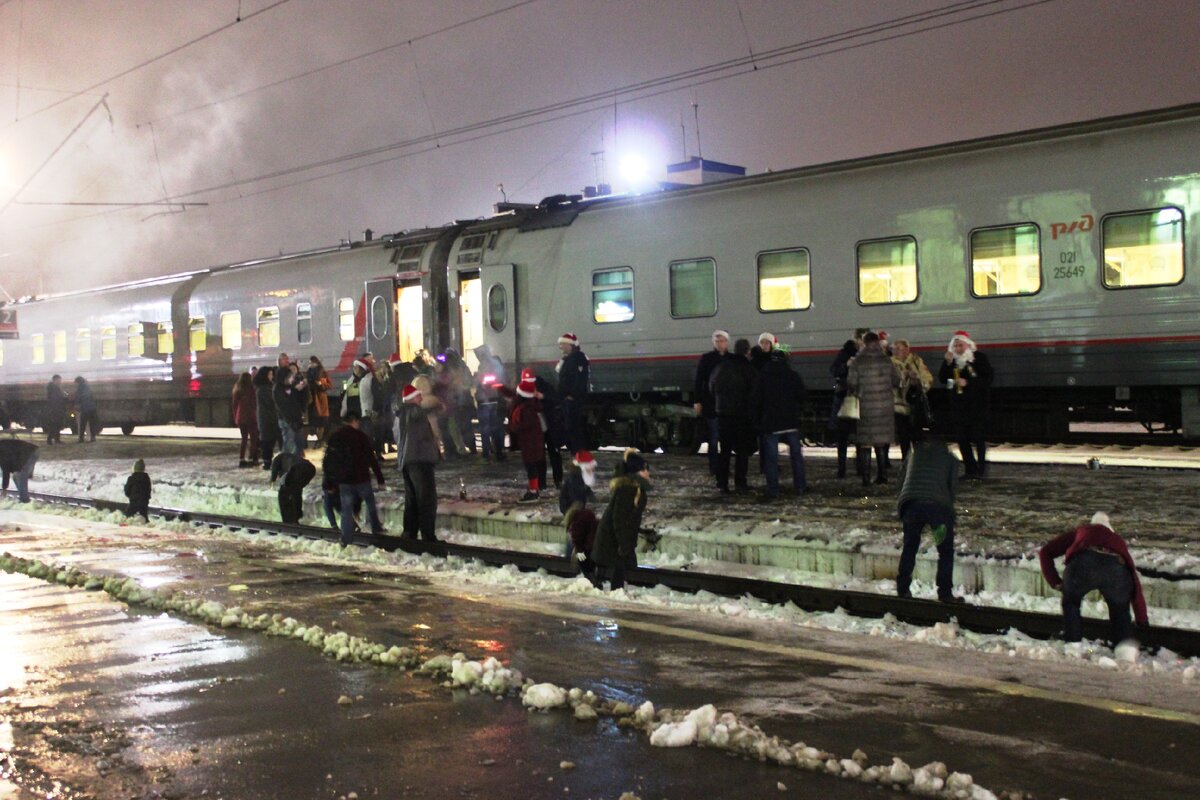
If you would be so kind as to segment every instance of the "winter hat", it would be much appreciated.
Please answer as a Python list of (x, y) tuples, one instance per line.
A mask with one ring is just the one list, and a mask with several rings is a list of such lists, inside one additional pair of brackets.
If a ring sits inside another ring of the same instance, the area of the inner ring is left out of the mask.
[(883, 342), (887, 342), (889, 339), (889, 333), (883, 330), (879, 330), (878, 335), (879, 339)]
[(579, 342), (578, 337), (575, 333), (568, 332), (561, 335), (557, 340), (559, 344), (569, 344), (573, 346), (578, 346)]
[(536, 394), (536, 382), (531, 378), (527, 378), (523, 377), (517, 387), (516, 392), (519, 396), (526, 398), (533, 398)]
[(768, 332), (764, 332), (759, 335), (757, 342), (760, 344), (765, 341), (769, 343), (773, 346), (779, 342), (773, 333)]
[(951, 349), (955, 340), (962, 340), (967, 346), (969, 350), (974, 351), (976, 350), (976, 345), (966, 331), (960, 330), (955, 332), (950, 341), (949, 346)]
[(403, 387), (402, 392), (402, 402), (408, 404), (416, 404), (420, 402), (422, 398), (422, 391), (414, 385), (410, 384)]
[(712, 335), (712, 339), (715, 344), (716, 338), (723, 337), (728, 341), (730, 338), (728, 331), (722, 329), (718, 329), (713, 331)]
[(1090, 521), (1091, 525), (1100, 525), (1110, 530), (1113, 530), (1108, 514), (1098, 510), (1092, 517)]
[(594, 468), (596, 464), (594, 457), (588, 450), (579, 450), (574, 456), (573, 463), (582, 468)]
[(533, 369), (528, 366), (521, 371), (520, 376), (520, 380), (523, 381), (527, 380), (534, 381), (536, 380), (536, 376)]
[(647, 464), (644, 458), (631, 448), (626, 451), (624, 461), (624, 470), (626, 475), (632, 475), (647, 469)]
[(358, 367), (366, 372), (370, 373), (374, 371), (374, 367), (372, 359), (367, 355), (353, 361), (353, 365)]
[(143, 459), (137, 459), (133, 467), (133, 471), (136, 473), (143, 472), (145, 471), (145, 463)]
[(394, 367), (399, 365), (403, 363), (403, 359), (398, 352), (396, 352), (389, 356), (387, 363), (391, 366)]

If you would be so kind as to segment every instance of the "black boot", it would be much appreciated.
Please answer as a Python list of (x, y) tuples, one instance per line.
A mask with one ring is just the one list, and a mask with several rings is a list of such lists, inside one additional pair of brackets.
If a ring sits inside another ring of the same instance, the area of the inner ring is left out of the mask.
[(871, 452), (869, 448), (858, 448), (856, 452), (856, 459), (858, 472), (861, 477), (862, 486), (869, 486), (871, 482), (870, 473), (870, 468)]
[(842, 479), (846, 478), (847, 468), (847, 452), (846, 448), (839, 447), (837, 454), (837, 478)]
[(876, 447), (875, 451), (877, 466), (877, 475), (875, 481), (876, 484), (884, 484), (887, 482), (886, 473), (888, 465), (887, 462), (887, 447)]

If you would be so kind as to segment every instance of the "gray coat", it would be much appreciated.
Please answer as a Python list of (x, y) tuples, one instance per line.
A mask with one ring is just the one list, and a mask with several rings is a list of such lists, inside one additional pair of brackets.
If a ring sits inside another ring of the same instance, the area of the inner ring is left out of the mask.
[(423, 398), (419, 404), (401, 403), (395, 410), (393, 433), (397, 451), (396, 469), (402, 470), (406, 464), (437, 464), (441, 458), (437, 437), (434, 432), (437, 412), (443, 407), (437, 398), (431, 395)]
[(888, 446), (895, 441), (894, 407), (893, 388), (899, 385), (900, 375), (890, 356), (885, 353), (876, 342), (864, 347), (849, 364), (848, 380), (850, 392), (859, 396), (860, 414), (857, 426), (857, 444), (862, 447), (873, 446)]

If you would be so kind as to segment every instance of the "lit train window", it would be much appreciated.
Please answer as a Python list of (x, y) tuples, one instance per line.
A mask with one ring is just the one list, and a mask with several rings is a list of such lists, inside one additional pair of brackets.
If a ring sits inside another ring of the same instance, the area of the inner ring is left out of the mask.
[(1109, 288), (1125, 288), (1158, 285), (1171, 285), (1180, 283), (1184, 278), (1183, 253), (1183, 214), (1177, 208), (1164, 208), (1149, 211), (1106, 216), (1101, 223), (1101, 234), (1104, 259), (1104, 285)]
[(355, 327), (354, 320), (355, 312), (353, 299), (348, 297), (338, 299), (338, 328), (340, 339), (347, 342), (355, 339)]
[(1033, 223), (1010, 226), (976, 230), (971, 233), (970, 240), (971, 256), (972, 294), (977, 297), (991, 297), (1035, 294), (1041, 289), (1040, 230)]
[(592, 283), (593, 318), (596, 323), (605, 323), (624, 322), (634, 319), (633, 272), (632, 268), (620, 268), (593, 272)]
[(860, 243), (857, 248), (857, 260), (860, 304), (867, 305), (913, 302), (917, 296), (917, 262), (916, 241), (911, 237), (899, 237)]
[(44, 334), (36, 333), (31, 336), (32, 364), (41, 364), (45, 363), (45, 347)]
[(203, 352), (207, 346), (207, 340), (206, 321), (204, 317), (189, 317), (189, 350), (193, 352)]
[(311, 344), (313, 339), (312, 324), (312, 309), (310, 303), (298, 303), (296, 309), (297, 331), (297, 342), (302, 345)]
[(116, 329), (113, 325), (100, 328), (100, 342), (101, 358), (104, 360), (116, 359)]
[(141, 323), (134, 323), (128, 327), (127, 334), (128, 355), (131, 357), (139, 357), (143, 355), (145, 343), (143, 332), (143, 327)]
[(759, 310), (764, 312), (808, 309), (811, 305), (810, 264), (808, 251), (804, 249), (760, 253), (757, 257)]
[(173, 322), (161, 322), (157, 324), (157, 335), (156, 340), (158, 355), (172, 354), (174, 351)]
[(242, 347), (242, 338), (241, 315), (240, 311), (221, 312), (221, 320), (222, 348), (239, 351)]
[(91, 331), (87, 328), (78, 328), (76, 335), (76, 361), (91, 361)]
[(66, 330), (54, 331), (52, 340), (53, 346), (53, 361), (56, 363), (64, 363), (67, 359), (67, 339)]
[(494, 284), (488, 290), (488, 321), (491, 329), (498, 332), (504, 330), (507, 324), (508, 311), (507, 306), (507, 293), (505, 287), (500, 284)]
[(259, 347), (278, 347), (280, 343), (280, 323), (278, 307), (266, 307), (257, 309), (257, 321), (258, 341)]
[(713, 316), (717, 310), (715, 262), (712, 258), (671, 262), (669, 272), (671, 315), (675, 318)]

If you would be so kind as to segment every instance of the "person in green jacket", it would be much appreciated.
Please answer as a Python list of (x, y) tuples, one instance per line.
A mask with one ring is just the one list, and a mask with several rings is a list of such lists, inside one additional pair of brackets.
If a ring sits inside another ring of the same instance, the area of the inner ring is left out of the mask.
[(898, 512), (903, 524), (903, 544), (897, 579), (897, 595), (903, 598), (911, 597), (910, 586), (922, 532), (927, 525), (931, 531), (938, 554), (936, 577), (938, 597), (942, 602), (963, 602), (952, 593), (955, 513), (954, 505), (958, 476), (958, 462), (950, 452), (945, 442), (937, 439), (925, 439), (922, 431), (913, 431), (913, 449), (903, 464), (899, 479), (901, 488), (897, 498)]
[(647, 504), (650, 487), (650, 471), (645, 459), (631, 448), (626, 451), (623, 461), (617, 468), (616, 475), (610, 483), (611, 496), (600, 522), (590, 558), (598, 567), (595, 579), (597, 586), (601, 586), (605, 577), (609, 579), (611, 589), (615, 590), (624, 587), (626, 571), (637, 567), (636, 547), (643, 515)]

